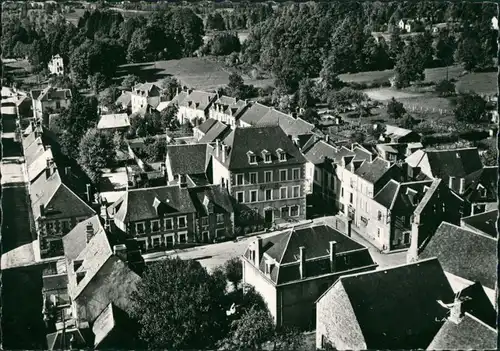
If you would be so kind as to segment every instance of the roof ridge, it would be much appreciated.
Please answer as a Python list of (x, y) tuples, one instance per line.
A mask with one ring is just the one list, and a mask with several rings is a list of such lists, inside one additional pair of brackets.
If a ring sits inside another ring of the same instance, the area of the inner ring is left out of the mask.
[(492, 328), (491, 326), (484, 322), (480, 319), (476, 317), (470, 313), (469, 312), (465, 312), (465, 315), (469, 316), (469, 317), (478, 322), (492, 331), (494, 331), (497, 335), (498, 333), (497, 329)]
[(477, 231), (466, 228), (456, 225), (452, 223), (446, 222), (442, 222), (438, 228), (443, 224), (445, 223), (449, 225), (462, 230), (470, 233), (474, 235), (478, 235), (492, 240), (497, 242), (497, 238), (477, 232)]
[(291, 237), (293, 233), (294, 231), (295, 233), (295, 228), (293, 227), (288, 230), (284, 232), (286, 236), (287, 234), (288, 236), (287, 242), (279, 260), (278, 265), (281, 265), (282, 259), (283, 261), (284, 256), (289, 244)]
[(389, 208), (391, 210), (392, 210), (395, 204), (397, 198), (401, 189), (401, 183), (398, 183), (396, 193), (395, 191), (395, 195), (391, 202), (391, 204)]

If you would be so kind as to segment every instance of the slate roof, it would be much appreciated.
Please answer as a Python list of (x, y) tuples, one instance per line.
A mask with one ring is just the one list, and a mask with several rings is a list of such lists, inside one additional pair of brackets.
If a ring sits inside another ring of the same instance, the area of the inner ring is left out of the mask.
[(210, 160), (213, 148), (209, 145), (201, 143), (197, 144), (167, 145), (167, 156), (173, 176), (174, 175), (202, 174), (206, 173)]
[(66, 259), (70, 261), (76, 259), (85, 248), (87, 244), (87, 225), (91, 224), (94, 232), (94, 236), (98, 233), (104, 232), (104, 228), (103, 228), (98, 215), (95, 215), (85, 220), (80, 222), (68, 233), (63, 237), (63, 241), (64, 253)]
[(497, 344), (498, 334), (496, 330), (488, 326), (469, 314), (467, 312), (458, 325), (454, 321), (447, 320), (441, 328), (427, 348), (427, 350), (492, 350), (497, 349)]
[(400, 183), (396, 181), (391, 179), (379, 192), (375, 195), (374, 200), (386, 208), (392, 209), (395, 199), (399, 191)]
[[(466, 181), (466, 188), (463, 197), (472, 203), (489, 202), (497, 202), (497, 192), (498, 170), (498, 166), (487, 166), (471, 174)], [(486, 197), (482, 197), (479, 190), (482, 186), (486, 191)]]
[(156, 90), (161, 91), (160, 87), (153, 83), (143, 83), (138, 85), (133, 88), (133, 92), (138, 95), (145, 96), (150, 96), (150, 93), (154, 90)]
[[(320, 224), (300, 229), (294, 228), (286, 230), (278, 234), (262, 239), (262, 244), (263, 252), (259, 268), (263, 273), (265, 269), (266, 255), (277, 263), (272, 270), (270, 276), (271, 280), (276, 284), (281, 284), (300, 279), (299, 265), (285, 266), (281, 266), (284, 264), (298, 262), (299, 256), (299, 247), (304, 246), (306, 250), (306, 260), (313, 260), (307, 267), (308, 276), (317, 276), (331, 273), (329, 269), (329, 258), (324, 256), (329, 256), (329, 241), (336, 241), (336, 255), (342, 255), (343, 253), (355, 250), (366, 251), (363, 255), (357, 257), (357, 267), (375, 265), (369, 253), (367, 248), (356, 242), (345, 235), (328, 226)], [(249, 246), (243, 255), (250, 260), (250, 247)], [(338, 260), (337, 271), (342, 271), (341, 260)], [(326, 258), (322, 260), (315, 260), (321, 257)]]
[(72, 98), (72, 94), (70, 89), (61, 89), (55, 88), (51, 86), (49, 86), (40, 91), (38, 90), (32, 90), (31, 93), (33, 99), (37, 99), (38, 101), (59, 100), (66, 99), (70, 99)]
[(425, 192), (425, 187), (429, 188), (432, 184), (432, 180), (413, 182), (407, 182), (401, 183), (391, 180), (375, 195), (375, 200), (382, 205), (390, 210), (395, 209), (412, 208), (416, 208), (424, 196)]
[(291, 135), (295, 136), (304, 134), (311, 133), (315, 126), (299, 118), (294, 118), (292, 116), (271, 108), (261, 119), (254, 123), (254, 125), (279, 125), (287, 135)]
[[(224, 143), (229, 147), (229, 153), (226, 159), (225, 165), (231, 170), (245, 168), (269, 167), (270, 165), (262, 162), (262, 150), (268, 150), (272, 156), (272, 165), (281, 165), (285, 166), (295, 164), (305, 164), (306, 160), (299, 150), (279, 126), (262, 126), (258, 127), (236, 128), (224, 139)], [(278, 161), (276, 153), (277, 149), (282, 149), (286, 154), (287, 160), (283, 162)], [(251, 150), (257, 157), (257, 165), (250, 165), (247, 154)]]
[(426, 348), (440, 327), (440, 323), (435, 321), (445, 317), (447, 311), (437, 303), (437, 300), (448, 301), (453, 300), (454, 293), (437, 258), (364, 273), (341, 276), (335, 284), (342, 284), (356, 318), (355, 322), (359, 325), (368, 349), (413, 349)]
[(216, 94), (197, 90), (193, 90), (182, 102), (179, 102), (179, 106), (183, 106), (186, 107), (200, 110), (204, 111), (209, 107), (216, 96)]
[(271, 109), (271, 108), (261, 104), (257, 102), (256, 102), (250, 105), (250, 107), (246, 109), (242, 115), (240, 115), (240, 120), (251, 125), (254, 125), (258, 123)]
[(123, 91), (121, 95), (118, 98), (115, 103), (126, 107), (130, 107), (131, 105), (131, 92), (127, 91)]
[(209, 118), (200, 125), (196, 127), (194, 127), (204, 134), (206, 134), (212, 127), (217, 121), (215, 119)]
[(188, 95), (189, 94), (185, 91), (181, 91), (171, 100), (169, 105), (174, 105), (172, 104), (181, 105)]
[(248, 107), (248, 103), (245, 101), (222, 95), (214, 103), (214, 105), (222, 106), (222, 112), (226, 114), (232, 114), (232, 117), (239, 118), (242, 112)]
[(388, 172), (391, 167), (390, 163), (378, 157), (371, 162), (367, 160), (363, 161), (363, 163), (353, 172), (358, 176), (367, 181), (374, 184)]
[(391, 140), (393, 140), (397, 141), (398, 139), (408, 135), (414, 131), (407, 129), (406, 129), (391, 125), (386, 125), (386, 130), (384, 134), (387, 137), (391, 138)]
[(342, 158), (342, 157), (350, 155), (355, 156), (354, 152), (344, 147), (342, 148), (337, 148), (329, 144), (322, 140), (319, 140), (313, 145), (307, 149), (304, 153), (305, 158), (310, 162), (314, 164), (320, 164), (324, 162), (325, 157), (335, 160), (335, 163), (340, 163)]
[(119, 114), (113, 114), (101, 115), (97, 127), (98, 129), (102, 129), (123, 128), (130, 127), (130, 121), (128, 115), (125, 113), (121, 113)]
[(460, 291), (460, 298), (466, 298), (462, 303), (462, 311), (466, 312), (478, 319), (492, 328), (496, 328), (497, 318), (497, 314), (495, 309), (485, 291), (483, 287), (479, 282), (475, 282), (475, 283), (465, 288)]
[(214, 211), (220, 213), (226, 212), (229, 213), (233, 213), (234, 211), (232, 204), (231, 198), (226, 189), (223, 188), (219, 185), (208, 185), (210, 186), (194, 187), (188, 189), (194, 206), (198, 214), (203, 215), (208, 215), (207, 210), (204, 204), (205, 196), (214, 206)]
[(473, 231), (462, 228), (446, 222), (442, 222), (433, 236), (419, 257), (424, 258), (437, 257), (440, 261), (444, 270), (449, 273), (471, 281), (478, 281), (485, 286), (494, 290), (497, 279), (497, 241), (491, 237), (477, 233)]
[(124, 223), (128, 223), (156, 218), (160, 217), (153, 205), (155, 198), (162, 202), (162, 207), (159, 207), (159, 212), (164, 210), (164, 213), (195, 213), (196, 209), (193, 203), (187, 188), (181, 188), (176, 185), (172, 186), (165, 186), (150, 188), (133, 189), (128, 191), (123, 197), (115, 202), (112, 207), (116, 208), (115, 218)]
[[(103, 342), (105, 343), (108, 336), (118, 328), (124, 333), (128, 335), (121, 335), (121, 338), (129, 339), (129, 337), (134, 335), (134, 324), (127, 313), (116, 306), (111, 302), (101, 313), (93, 323), (92, 330), (95, 336), (94, 341), (94, 348), (99, 347)], [(131, 344), (126, 344), (132, 340), (112, 340), (113, 344), (117, 341), (122, 347)], [(116, 347), (119, 345), (114, 345), (112, 346)]]
[(482, 233), (489, 235), (494, 238), (497, 238), (497, 234), (498, 236), (496, 225), (498, 217), (498, 210), (493, 210), (462, 218), (461, 221), (466, 225), (475, 229)]
[(199, 141), (199, 143), (211, 143), (215, 141), (217, 139), (223, 139), (231, 132), (231, 128), (227, 125), (219, 121), (216, 121), (216, 122), (210, 129)]

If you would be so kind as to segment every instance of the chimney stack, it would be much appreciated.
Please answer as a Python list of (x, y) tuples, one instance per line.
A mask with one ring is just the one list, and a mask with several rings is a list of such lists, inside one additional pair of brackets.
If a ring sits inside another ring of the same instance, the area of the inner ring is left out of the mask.
[(182, 188), (186, 188), (187, 186), (187, 176), (182, 174), (180, 175), (179, 176), (179, 187)]
[(65, 175), (69, 177), (71, 174), (71, 167), (65, 167)]
[(215, 146), (216, 156), (218, 159), (219, 155), (219, 139), (216, 139), (216, 148)]
[(45, 213), (44, 205), (42, 204), (39, 205), (40, 215), (42, 217), (44, 217)]
[(222, 144), (222, 162), (225, 163), (226, 159), (226, 145)]
[(93, 226), (91, 222), (88, 222), (86, 226), (86, 231), (87, 243), (89, 243), (92, 238), (94, 234), (94, 230)]
[(453, 190), (455, 178), (454, 176), (450, 176), (449, 179), (449, 188)]
[(325, 142), (328, 143), (329, 141), (329, 136), (327, 133), (325, 136)]
[(465, 189), (465, 178), (460, 178), (460, 183), (459, 194), (462, 195), (464, 193)]
[(89, 203), (93, 202), (92, 201), (91, 190), (91, 186), (90, 184), (86, 184), (86, 194), (88, 202)]
[(347, 236), (350, 237), (351, 237), (352, 224), (352, 220), (350, 218), (347, 222)]
[(336, 241), (330, 241), (329, 244), (330, 266), (331, 271), (332, 273), (336, 271)]
[(449, 320), (456, 324), (460, 323), (464, 313), (462, 306), (463, 302), (460, 298), (456, 296), (453, 304), (450, 310)]
[(302, 279), (306, 277), (306, 272), (305, 268), (306, 260), (305, 252), (305, 248), (306, 247), (303, 246), (299, 247), (300, 253), (300, 259), (299, 257), (300, 263), (300, 267), (299, 265), (300, 273), (300, 278)]
[(255, 265), (258, 267), (260, 263), (260, 260), (262, 252), (262, 239), (261, 237), (257, 237), (255, 243), (254, 241), (255, 259)]

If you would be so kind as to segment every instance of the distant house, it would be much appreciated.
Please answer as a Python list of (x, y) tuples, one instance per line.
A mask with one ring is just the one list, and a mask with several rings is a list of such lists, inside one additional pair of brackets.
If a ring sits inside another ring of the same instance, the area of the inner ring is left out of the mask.
[(411, 33), (413, 29), (416, 22), (415, 20), (406, 18), (402, 18), (398, 23), (398, 28), (409, 33)]
[(413, 142), (409, 143), (389, 143), (377, 144), (375, 145), (376, 153), (382, 158), (390, 162), (394, 162), (401, 161), (416, 151), (422, 149), (423, 147), (422, 143), (418, 142)]
[(498, 20), (496, 16), (493, 16), (491, 20), (492, 28), (494, 30), (498, 30), (499, 28), (498, 24)]
[(52, 57), (48, 64), (48, 68), (50, 73), (52, 74), (59, 75), (63, 75), (64, 73), (64, 67), (63, 58), (58, 54), (56, 54), (56, 55)]
[(33, 108), (33, 103), (31, 97), (28, 95), (18, 95), (16, 100), (15, 102), (17, 111), (17, 115), (21, 118), (27, 117), (31, 117), (33, 115), (32, 106)]
[(144, 83), (136, 86), (132, 89), (131, 96), (131, 113), (137, 113), (143, 115), (152, 109), (156, 109), (159, 104), (161, 100), (161, 93), (162, 91), (160, 87), (153, 83)]
[(182, 124), (189, 122), (194, 125), (198, 125), (202, 123), (209, 118), (209, 110), (214, 101), (217, 99), (217, 95), (214, 93), (210, 93), (202, 91), (196, 90), (188, 90), (188, 94), (185, 98), (178, 102), (178, 110), (177, 117), (178, 121)]
[(219, 121), (209, 118), (204, 122), (200, 125), (193, 128), (194, 138), (200, 143), (213, 143), (217, 139), (223, 140), (232, 130), (230, 126)]
[[(49, 86), (42, 90), (33, 90), (30, 92), (33, 106), (33, 117), (36, 119), (41, 119), (43, 114), (47, 109), (58, 110), (62, 108), (68, 108), (71, 102), (72, 94), (70, 89), (60, 89)], [(48, 121), (44, 121), (44, 125), (48, 123)]]
[(462, 196), (471, 206), (471, 210), (472, 214), (476, 214), (495, 209), (498, 209), (497, 194), (498, 166), (486, 166), (481, 169), (469, 175), (465, 181), (465, 189), (463, 192)]
[(130, 119), (126, 113), (121, 113), (117, 114), (111, 114), (101, 115), (98, 123), (97, 128), (101, 130), (124, 132), (130, 128)]
[(219, 121), (228, 125), (233, 129), (236, 127), (238, 120), (244, 111), (248, 108), (249, 104), (246, 100), (238, 100), (234, 98), (226, 96), (219, 96), (210, 108), (209, 115), (210, 118)]
[(128, 91), (122, 91), (121, 95), (118, 97), (115, 103), (121, 110), (126, 111), (130, 110), (131, 112), (132, 104), (132, 93)]
[(496, 224), (498, 216), (498, 210), (497, 209), (486, 212), (484, 212), (466, 217), (461, 218), (460, 226), (467, 229), (475, 231), (481, 234), (488, 235), (494, 238), (498, 238), (498, 233), (496, 228)]
[(398, 127), (390, 125), (387, 125), (384, 133), (380, 136), (380, 140), (385, 142), (394, 143), (417, 143), (421, 141), (421, 135), (411, 130)]
[(170, 185), (176, 184), (178, 185), (182, 176), (188, 187), (211, 184), (212, 174), (212, 161), (213, 147), (207, 144), (185, 144), (183, 145), (169, 145), (167, 149), (166, 162), (165, 161), (167, 178)]
[(314, 302), (322, 294), (342, 275), (357, 272), (361, 272), (375, 269), (377, 265), (373, 261), (367, 248), (359, 244), (343, 234), (326, 225), (315, 225), (310, 227), (289, 229), (264, 239), (258, 238), (249, 245), (242, 258), (243, 262), (243, 282), (253, 286), (263, 297), (275, 322), (279, 326), (294, 326), (304, 329), (313, 329), (315, 320), (315, 309)]
[(316, 302), (316, 349), (359, 350), (375, 349), (379, 350), (412, 349), (420, 349), (427, 348), (442, 325), (448, 311), (437, 302), (450, 303), (454, 301), (453, 291), (437, 259), (430, 259), (420, 262), (372, 271), (341, 276)]

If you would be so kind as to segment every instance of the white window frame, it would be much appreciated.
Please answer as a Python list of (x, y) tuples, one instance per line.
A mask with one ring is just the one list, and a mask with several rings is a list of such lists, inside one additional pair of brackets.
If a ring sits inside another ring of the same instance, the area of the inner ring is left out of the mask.
[[(300, 216), (300, 206), (298, 205), (293, 205), (289, 206), (289, 216), (292, 217), (296, 217)], [(292, 207), (296, 207), (297, 209), (297, 213), (296, 215), (292, 215)]]
[(283, 215), (283, 209), (286, 209), (286, 213), (289, 218), (290, 212), (290, 207), (288, 206), (283, 206), (281, 207), (280, 208), (280, 218), (284, 218)]
[[(151, 247), (155, 248), (156, 247), (161, 247), (162, 241), (162, 236), (160, 235), (152, 235), (151, 238)], [(158, 246), (155, 246), (154, 243), (154, 239), (159, 239), (159, 242)]]
[(182, 232), (178, 232), (177, 235), (178, 243), (180, 244), (182, 243), (180, 239), (181, 235), (185, 235), (185, 239), (184, 243), (187, 243), (188, 241), (188, 232), (186, 231), (180, 231)]
[(216, 219), (217, 224), (221, 224), (225, 222), (225, 217), (223, 213), (218, 213), (220, 214), (216, 214), (216, 218), (217, 220)]
[[(249, 203), (254, 203), (259, 201), (258, 196), (258, 190), (250, 190), (250, 194)], [(252, 200), (252, 194), (255, 194), (255, 201)]]
[[(266, 201), (272, 201), (273, 199), (273, 190), (271, 189), (265, 189), (264, 193), (265, 197), (264, 195)], [(270, 197), (268, 200), (267, 196), (267, 192), (269, 191), (270, 193)]]
[[(292, 179), (295, 180), (300, 180), (301, 176), (300, 178), (300, 173), (301, 169), (299, 168), (294, 168), (292, 171)], [(298, 172), (298, 176), (296, 179), (295, 176), (295, 172)]]
[[(263, 150), (262, 152), (262, 156), (265, 164), (266, 163), (267, 164), (272, 163), (272, 159), (271, 155), (268, 150)], [(269, 156), (269, 160), (267, 159)]]
[[(298, 186), (293, 186), (292, 189), (292, 198), (300, 198), (300, 185), (296, 185)], [(297, 196), (295, 196), (295, 190), (298, 189), (297, 194)]]
[(208, 226), (209, 224), (209, 217), (207, 216), (202, 216), (201, 219), (201, 225), (204, 226)]
[(287, 161), (286, 154), (283, 149), (278, 149), (277, 152), (278, 158), (280, 163), (281, 162), (285, 162)]
[(248, 160), (250, 165), (256, 165), (257, 163), (257, 159), (255, 154), (253, 153), (248, 153)]
[[(236, 195), (236, 200), (240, 203), (245, 203), (245, 192), (243, 191), (238, 191), (234, 194)], [(239, 196), (237, 195), (242, 194), (242, 201), (239, 201), (238, 198)]]
[[(273, 171), (265, 171), (264, 174), (264, 182), (267, 183), (273, 182)], [(267, 181), (267, 175), (270, 174), (270, 179), (271, 180)]]
[[(145, 222), (143, 221), (141, 222), (136, 222), (135, 225), (135, 230), (136, 234), (140, 234), (138, 235), (144, 234), (146, 233), (146, 229)], [(143, 228), (143, 232), (139, 232), (138, 228), (141, 224)]]
[[(174, 227), (173, 218), (165, 218), (164, 221), (164, 227), (166, 231), (173, 230), (174, 230)], [(167, 222), (169, 221), (170, 223), (170, 228), (167, 227)]]
[(219, 238), (224, 236), (226, 235), (221, 235), (218, 233), (225, 231), (225, 229), (223, 228), (218, 228), (217, 230), (216, 228), (215, 234), (217, 238)]
[[(178, 216), (177, 219), (177, 227), (178, 229), (182, 229), (187, 228), (188, 225), (187, 220), (187, 216)], [(183, 217), (185, 225), (186, 226), (181, 227), (180, 225), (180, 221)]]
[[(280, 199), (288, 199), (288, 187), (280, 187)], [(282, 189), (285, 189), (285, 197), (282, 196)]]
[(205, 236), (209, 241), (210, 239), (210, 232), (208, 230), (204, 230), (203, 232), (202, 230), (202, 240), (205, 240)]
[[(151, 220), (150, 225), (151, 233), (157, 233), (161, 231), (161, 224), (159, 219), (155, 220)], [(158, 230), (154, 231), (153, 228), (153, 223), (157, 223), (158, 225)]]
[(172, 239), (172, 247), (175, 246), (176, 242), (176, 235), (173, 233), (169, 234), (165, 234), (163, 235), (164, 239), (164, 243), (166, 248), (167, 246), (167, 238), (171, 237)]
[(144, 242), (145, 244), (145, 248), (146, 252), (148, 250), (150, 246), (148, 242), (148, 239), (145, 237), (141, 237), (143, 238), (136, 238), (135, 240)]
[[(244, 185), (244, 174), (240, 173), (235, 175), (235, 184), (238, 185)], [(242, 181), (241, 183), (238, 181), (239, 179), (240, 176)]]
[[(250, 172), (249, 175), (249, 183), (252, 184), (258, 184), (258, 173), (256, 172)], [(255, 175), (255, 182), (252, 182), (252, 175)]]
[[(279, 174), (279, 181), (287, 181), (288, 179), (288, 169), (280, 169)], [(282, 174), (285, 174), (285, 179), (282, 179)]]

